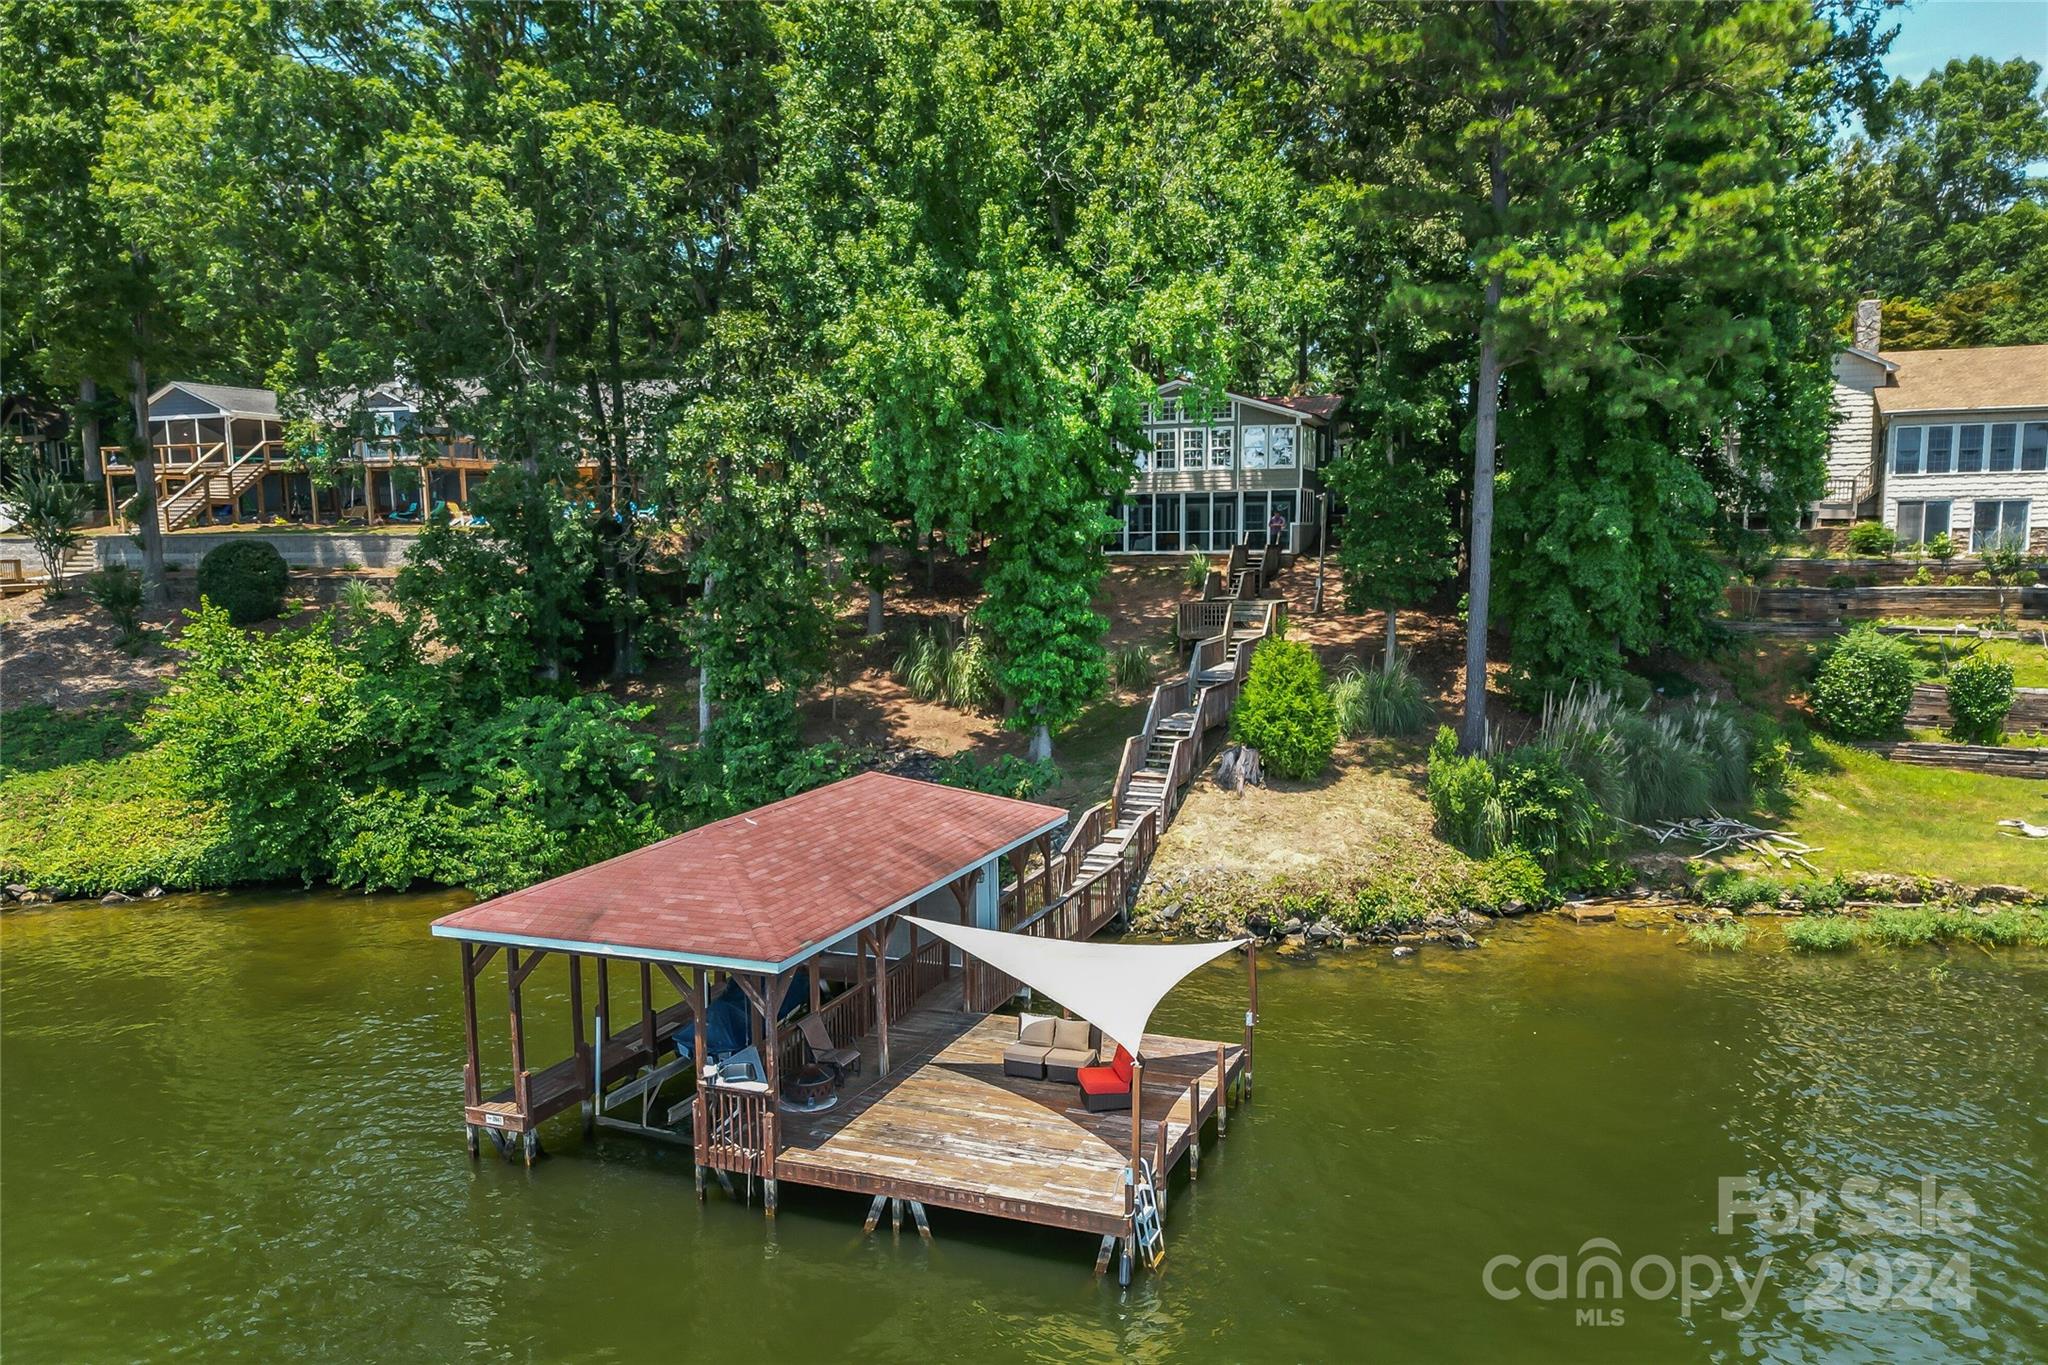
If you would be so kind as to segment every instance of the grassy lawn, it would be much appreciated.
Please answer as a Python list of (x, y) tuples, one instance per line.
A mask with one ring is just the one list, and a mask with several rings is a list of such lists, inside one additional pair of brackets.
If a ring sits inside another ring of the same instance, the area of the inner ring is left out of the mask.
[(1938, 681), (1946, 677), (1948, 668), (1965, 657), (1973, 655), (2007, 663), (2012, 667), (2015, 685), (2021, 687), (2048, 687), (2048, 649), (2029, 641), (1996, 639), (1982, 640), (1917, 636), (1907, 637), (1929, 680)]
[(1998, 830), (1997, 820), (2021, 816), (2037, 824), (2048, 823), (2048, 783), (1893, 763), (1873, 754), (1816, 738), (1813, 746), (1821, 770), (1807, 774), (1791, 811), (1788, 827), (1823, 850), (1812, 859), (1823, 871), (1900, 873), (1945, 877), (1967, 884), (2001, 883), (2048, 890), (2048, 847)]

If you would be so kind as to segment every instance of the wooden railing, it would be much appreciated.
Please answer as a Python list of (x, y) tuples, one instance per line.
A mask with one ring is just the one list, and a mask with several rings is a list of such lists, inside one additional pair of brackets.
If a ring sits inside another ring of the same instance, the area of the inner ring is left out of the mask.
[(1177, 609), (1177, 632), (1180, 639), (1204, 639), (1215, 635), (1226, 628), (1234, 600), (1224, 595), (1199, 601), (1181, 602)]
[(766, 1091), (742, 1090), (707, 1082), (701, 1086), (706, 1121), (705, 1139), (708, 1162), (717, 1169), (765, 1177), (772, 1173), (773, 1111)]

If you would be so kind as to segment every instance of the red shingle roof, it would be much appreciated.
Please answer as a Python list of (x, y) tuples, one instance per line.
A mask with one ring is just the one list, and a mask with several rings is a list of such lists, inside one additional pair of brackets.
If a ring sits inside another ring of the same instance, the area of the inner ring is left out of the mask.
[(815, 947), (837, 940), (894, 907), (1065, 821), (1059, 808), (870, 772), (677, 835), (629, 853), (443, 917), (432, 925), (437, 937), (583, 946), (588, 949), (779, 966)]
[(1344, 401), (1343, 396), (1331, 395), (1297, 395), (1293, 396), (1255, 396), (1259, 402), (1288, 409), (1326, 420), (1340, 408)]

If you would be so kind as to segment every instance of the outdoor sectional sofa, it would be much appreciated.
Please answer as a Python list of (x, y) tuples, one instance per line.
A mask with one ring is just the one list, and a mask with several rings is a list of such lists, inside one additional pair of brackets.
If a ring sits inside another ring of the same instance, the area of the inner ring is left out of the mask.
[(1099, 1034), (1093, 1026), (1082, 1020), (1025, 1014), (1020, 1016), (1018, 1040), (1005, 1048), (1003, 1055), (1004, 1073), (1009, 1076), (1067, 1082), (1076, 1082), (1081, 1071), (1096, 1064), (1099, 1054)]

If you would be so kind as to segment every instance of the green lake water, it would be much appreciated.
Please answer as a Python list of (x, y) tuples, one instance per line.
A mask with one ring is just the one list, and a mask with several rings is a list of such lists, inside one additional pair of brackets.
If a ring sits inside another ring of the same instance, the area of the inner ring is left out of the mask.
[[(2048, 955), (1925, 950), (1808, 961), (1774, 949), (1708, 957), (1655, 930), (1534, 923), (1502, 928), (1481, 951), (1264, 960), (1257, 1098), (1171, 1194), (1165, 1268), (1126, 1291), (1092, 1275), (1089, 1240), (934, 1211), (936, 1241), (858, 1233), (864, 1201), (787, 1188), (777, 1221), (719, 1195), (693, 1200), (688, 1154), (613, 1135), (587, 1144), (559, 1120), (537, 1169), (465, 1158), (460, 1125), (460, 993), (454, 948), (425, 934), (447, 897), (193, 896), (130, 906), (44, 909), (0, 916), (0, 1357), (12, 1362), (154, 1359), (1041, 1360), (1899, 1360), (2048, 1359)], [(1718, 1180), (1821, 1192), (1810, 1227), (1717, 1226)], [(1158, 1023), (1177, 1032), (1228, 1037), (1244, 1000), (1241, 970), (1219, 968), (1182, 988)], [(1850, 1226), (1842, 1185), (1861, 1176), (1872, 1191), (1931, 1192), (1930, 1215)], [(1616, 1298), (1576, 1292), (1592, 1238), (1643, 1282)], [(1702, 1288), (1709, 1259), (1725, 1283), (1686, 1309), (1656, 1266), (1688, 1258)], [(568, 1023), (542, 990), (531, 1055), (559, 1056)], [(1746, 1314), (1728, 1263), (1753, 1276), (1771, 1265)], [(486, 980), (484, 1018), (495, 1023), (503, 973)], [(1830, 1257), (1854, 1277), (1827, 1305)]]

